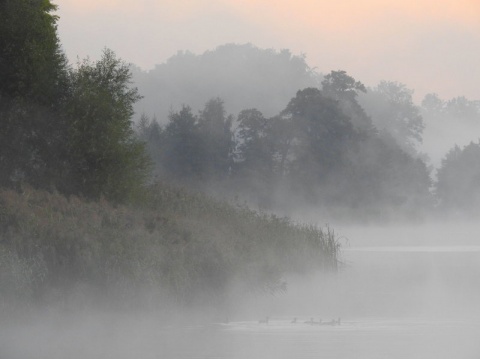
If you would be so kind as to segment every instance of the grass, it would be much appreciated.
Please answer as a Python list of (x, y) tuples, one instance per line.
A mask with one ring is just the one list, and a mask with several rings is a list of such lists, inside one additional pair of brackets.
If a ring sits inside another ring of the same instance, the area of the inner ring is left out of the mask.
[(164, 184), (156, 184), (150, 188), (148, 197), (141, 205), (129, 206), (114, 205), (104, 200), (91, 202), (75, 197), (67, 198), (59, 194), (27, 188), (21, 193), (5, 189), (0, 191), (0, 304), (5, 307), (26, 303), (55, 303), (82, 298), (103, 298), (109, 303), (148, 303), (161, 306), (164, 301), (192, 304), (199, 298), (221, 298), (233, 282), (241, 283), (251, 291), (274, 292), (285, 290), (284, 275), (288, 273), (300, 273), (316, 270), (336, 270), (339, 245), (332, 230), (294, 223), (289, 220), (212, 199), (202, 194), (194, 194)]

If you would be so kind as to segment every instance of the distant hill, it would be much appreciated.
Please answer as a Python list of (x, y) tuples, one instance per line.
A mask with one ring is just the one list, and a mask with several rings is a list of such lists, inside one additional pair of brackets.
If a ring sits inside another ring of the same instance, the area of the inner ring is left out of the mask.
[(138, 118), (143, 113), (149, 116), (155, 116), (160, 123), (165, 123), (170, 110), (179, 110), (182, 104), (189, 105), (195, 112), (201, 109), (209, 99), (218, 97), (224, 100), (227, 112), (236, 116), (242, 109), (256, 108), (267, 116), (273, 116), (280, 112), (298, 90), (308, 87), (318, 87), (322, 76), (307, 65), (304, 56), (294, 55), (288, 50), (261, 49), (251, 44), (227, 44), (199, 55), (188, 52), (179, 52), (150, 71), (142, 71), (139, 67), (132, 66), (133, 80), (139, 91), (145, 97), (135, 107)]

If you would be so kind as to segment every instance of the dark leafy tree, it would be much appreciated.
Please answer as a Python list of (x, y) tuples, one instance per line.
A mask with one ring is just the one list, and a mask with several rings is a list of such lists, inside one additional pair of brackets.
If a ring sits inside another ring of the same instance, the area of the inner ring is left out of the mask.
[(29, 182), (40, 187), (52, 187), (61, 176), (62, 156), (62, 142), (65, 137), (65, 125), (60, 112), (68, 91), (67, 61), (61, 50), (56, 30), (57, 17), (51, 13), (57, 8), (48, 0), (5, 0), (0, 2), (0, 169), (0, 185), (12, 185), (17, 182)]
[(127, 201), (138, 195), (148, 175), (149, 161), (146, 155), (144, 145), (135, 135), (132, 124), (133, 105), (140, 97), (136, 88), (130, 88), (131, 75), (128, 65), (119, 60), (111, 50), (105, 49), (101, 59), (94, 63), (86, 60), (78, 64), (78, 69), (71, 71), (71, 97), (67, 105), (69, 124), (69, 159), (70, 179), (65, 190), (72, 193), (79, 193), (89, 198), (97, 198), (102, 196), (115, 201)]
[(52, 14), (58, 7), (47, 0), (2, 0), (0, 4), (0, 61), (0, 96), (15, 99), (21, 99), (41, 105), (51, 107), (59, 102), (67, 84), (66, 77), (66, 58), (61, 49), (56, 29), (58, 17)]
[(320, 90), (313, 88), (308, 88), (297, 92), (296, 97), (291, 100), (285, 110), (281, 112), (281, 117), (292, 124), (293, 128), (294, 139), (290, 141), (292, 152), (291, 160), (289, 160), (289, 172), (294, 184), (297, 188), (312, 189), (327, 181), (332, 173), (336, 173), (347, 165), (348, 157), (346, 156), (347, 150), (351, 142), (356, 140), (357, 134), (350, 120), (342, 111), (337, 101), (324, 95)]

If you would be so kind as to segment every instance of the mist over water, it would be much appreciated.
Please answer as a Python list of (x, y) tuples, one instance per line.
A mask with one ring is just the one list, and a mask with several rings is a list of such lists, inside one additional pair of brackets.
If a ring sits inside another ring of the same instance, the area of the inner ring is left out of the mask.
[[(480, 352), (478, 337), (480, 333), (480, 289), (478, 285), (480, 270), (480, 246), (476, 243), (480, 230), (476, 224), (436, 224), (422, 226), (358, 227), (338, 227), (337, 232), (345, 237), (342, 253), (343, 267), (335, 274), (315, 274), (287, 278), (288, 290), (285, 294), (268, 295), (257, 293), (231, 295), (231, 304), (217, 312), (204, 312), (190, 308), (188, 312), (179, 313), (166, 320), (165, 314), (150, 311), (97, 312), (84, 308), (74, 313), (55, 309), (44, 313), (33, 312), (19, 320), (14, 319), (2, 324), (0, 331), (0, 357), (5, 358), (296, 358), (476, 358)], [(311, 320), (327, 322), (341, 317), (341, 325), (314, 325), (307, 323)], [(258, 323), (269, 316), (269, 323)]]
[[(419, 103), (413, 89), (399, 81), (382, 80), (375, 86), (350, 77), (340, 61), (329, 74), (308, 64), (306, 55), (295, 55), (289, 50), (261, 49), (250, 43), (228, 43), (198, 55), (183, 50), (148, 72), (122, 61), (107, 47), (98, 61), (79, 60), (76, 67), (69, 64), (57, 33), (56, 5), (48, 1), (7, 0), (0, 5), (0, 203), (0, 359), (164, 358), (169, 359), (396, 358), (443, 359), (480, 358), (480, 251), (478, 223), (450, 219), (475, 218), (480, 212), (480, 140), (474, 136), (480, 128), (480, 101), (459, 96), (446, 100), (431, 92)], [(335, 47), (347, 45), (336, 35), (325, 53), (337, 57)], [(405, 63), (411, 77), (419, 77), (419, 69)], [(380, 69), (370, 65), (368, 70), (382, 75)]]

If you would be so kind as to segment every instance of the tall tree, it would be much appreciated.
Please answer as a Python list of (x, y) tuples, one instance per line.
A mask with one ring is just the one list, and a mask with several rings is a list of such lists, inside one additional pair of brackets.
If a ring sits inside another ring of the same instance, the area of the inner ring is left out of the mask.
[(57, 7), (48, 0), (2, 0), (0, 4), (0, 166), (0, 184), (9, 185), (19, 181), (27, 181), (33, 184), (45, 187), (52, 185), (59, 176), (58, 169), (61, 165), (61, 144), (64, 139), (65, 125), (59, 112), (68, 93), (67, 61), (60, 47), (56, 29), (57, 17), (52, 13)]
[(149, 161), (145, 152), (144, 143), (139, 141), (135, 135), (132, 124), (133, 105), (140, 97), (136, 88), (131, 88), (130, 83), (131, 76), (129, 66), (116, 57), (111, 50), (105, 49), (100, 60), (94, 63), (86, 60), (78, 64), (78, 69), (71, 71), (71, 97), (68, 103), (70, 180), (66, 190), (73, 193), (80, 193), (90, 198), (97, 198), (103, 196), (115, 201), (124, 201), (133, 198), (141, 189), (148, 175)]
[(197, 184), (201, 175), (201, 167), (202, 151), (198, 129), (198, 119), (192, 112), (191, 108), (187, 106), (183, 106), (179, 112), (172, 112), (169, 117), (169, 122), (165, 128), (164, 135), (165, 143), (163, 147), (163, 152), (162, 161), (167, 177), (173, 180), (192, 185)]
[(0, 96), (14, 99), (19, 98), (49, 107), (59, 102), (66, 85), (66, 68), (67, 60), (61, 49), (57, 33), (57, 23), (58, 17), (51, 13), (58, 8), (48, 0), (2, 0), (0, 4), (0, 61)]
[(281, 112), (281, 117), (292, 123), (294, 128), (294, 139), (292, 143), (293, 157), (290, 162), (290, 175), (295, 178), (294, 182), (298, 188), (314, 188), (328, 180), (332, 174), (341, 170), (347, 163), (348, 159), (346, 155), (348, 147), (357, 139), (357, 133), (354, 129), (349, 117), (343, 113), (337, 101), (327, 96), (319, 90), (314, 88), (308, 88), (297, 92), (296, 96), (290, 101), (285, 110)]
[(225, 110), (223, 101), (219, 98), (215, 98), (208, 101), (200, 114), (198, 121), (198, 128), (202, 141), (202, 169), (204, 180), (222, 180), (227, 178), (232, 168), (233, 162), (234, 140), (232, 128), (233, 116), (227, 116)]

